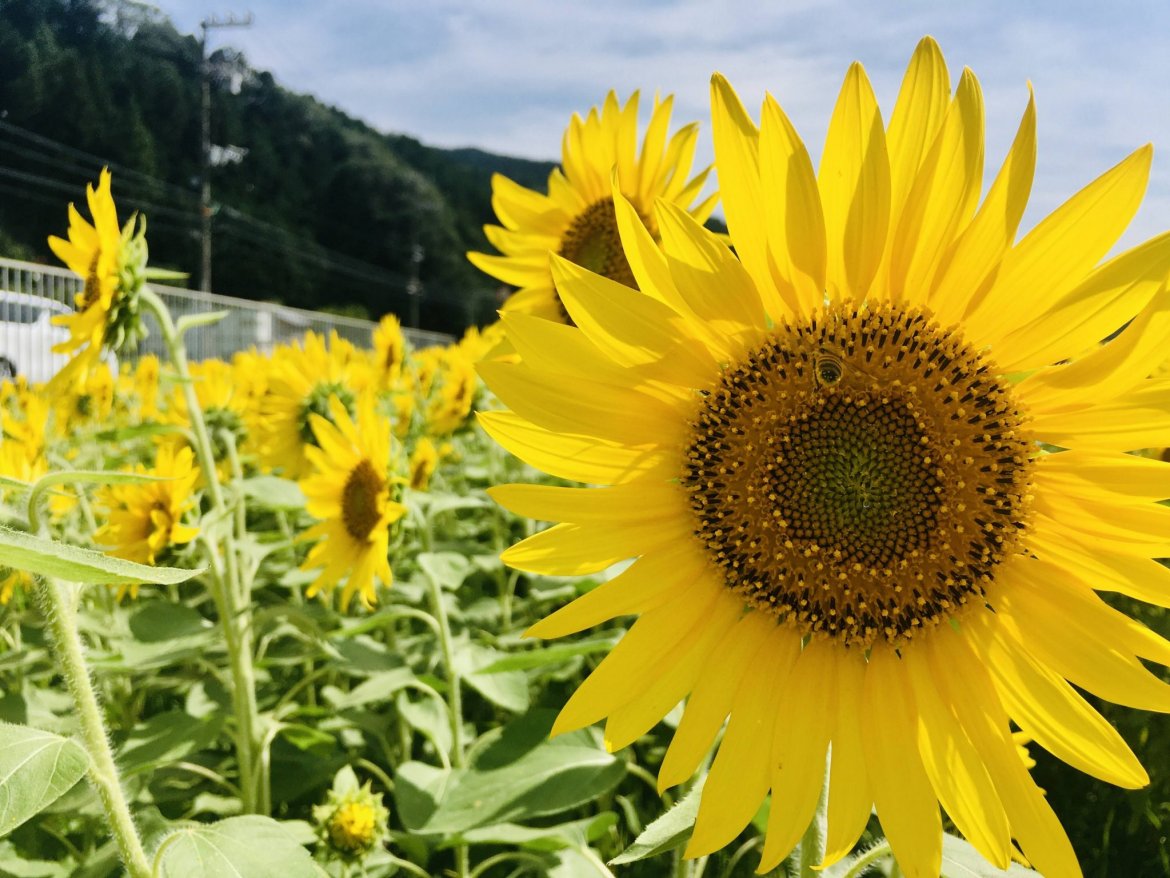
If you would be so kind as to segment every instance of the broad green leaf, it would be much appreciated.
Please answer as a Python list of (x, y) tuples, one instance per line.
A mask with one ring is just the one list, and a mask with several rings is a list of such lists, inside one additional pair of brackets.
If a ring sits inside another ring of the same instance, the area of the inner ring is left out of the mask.
[(296, 482), (274, 476), (265, 475), (245, 479), (242, 483), (242, 489), (249, 499), (264, 507), (279, 510), (297, 510), (305, 507), (306, 498)]
[(464, 643), (459, 645), (455, 654), (455, 664), (467, 685), (493, 703), (515, 713), (522, 713), (529, 708), (529, 690), (527, 676), (521, 672), (503, 672), (483, 673), (481, 669), (497, 663), (503, 656), (501, 652), (476, 644)]
[(534, 851), (552, 851), (572, 847), (580, 847), (598, 839), (617, 823), (619, 817), (614, 812), (608, 811), (593, 817), (547, 827), (530, 827), (507, 823), (467, 831), (444, 841), (445, 847), (457, 844), (494, 844), (511, 845)]
[(148, 566), (112, 557), (96, 551), (85, 549), (0, 526), (0, 565), (41, 575), (79, 583), (113, 585), (140, 583), (174, 584), (184, 582), (203, 571), (177, 568)]
[(223, 724), (224, 714), (212, 714), (203, 718), (196, 718), (181, 710), (171, 710), (151, 717), (133, 729), (121, 749), (118, 757), (120, 765), (127, 776), (154, 769), (178, 761), (190, 754), (207, 748), (215, 741)]
[(43, 810), (71, 788), (82, 778), (89, 766), (89, 757), (83, 748), (72, 740), (29, 727), (2, 723), (0, 727), (0, 836), (5, 835)]
[(676, 805), (654, 821), (620, 854), (610, 861), (610, 865), (622, 865), (666, 853), (684, 845), (691, 836), (699, 808), (702, 786), (701, 782), (696, 784)]
[(426, 737), (435, 747), (449, 753), (452, 746), (452, 733), (449, 715), (444, 703), (432, 696), (423, 696), (414, 702), (404, 691), (397, 696), (395, 703), (398, 711), (408, 724)]
[[(558, 813), (584, 804), (613, 788), (625, 774), (625, 765), (604, 750), (588, 729), (547, 739), (556, 712), (538, 709), (488, 735), (488, 740), (474, 753), (469, 768), (452, 771), (444, 783), (431, 772), (409, 771), (406, 776), (412, 787), (409, 813), (399, 801), (400, 815), (408, 829), (423, 833), (453, 833), (506, 822), (521, 822), (539, 816)], [(423, 821), (407, 822), (427, 812), (419, 803), (428, 795), (434, 796), (434, 808)]]
[(990, 863), (971, 845), (963, 839), (944, 833), (942, 863), (940, 874), (942, 878), (1040, 878), (1039, 873), (1013, 862), (1007, 870), (1001, 870)]
[(440, 584), (444, 588), (451, 590), (457, 589), (474, 568), (464, 555), (452, 552), (438, 552), (436, 553), (423, 553), (418, 556), (418, 563), (425, 573)]
[(355, 707), (373, 703), (383, 703), (391, 701), (397, 693), (418, 679), (410, 668), (404, 666), (389, 670), (375, 673), (352, 690), (343, 694), (335, 700), (334, 705), (339, 709)]
[(193, 878), (197, 876), (216, 876), (220, 878), (321, 878), (324, 874), (312, 860), (307, 850), (297, 842), (296, 837), (279, 823), (271, 818), (252, 815), (228, 818), (213, 824), (191, 826), (178, 829), (163, 841), (156, 854), (153, 871), (155, 878)]
[(611, 635), (601, 636), (572, 643), (556, 643), (510, 654), (480, 669), (479, 674), (486, 675), (538, 668), (562, 663), (574, 657), (609, 652), (621, 636), (616, 632)]

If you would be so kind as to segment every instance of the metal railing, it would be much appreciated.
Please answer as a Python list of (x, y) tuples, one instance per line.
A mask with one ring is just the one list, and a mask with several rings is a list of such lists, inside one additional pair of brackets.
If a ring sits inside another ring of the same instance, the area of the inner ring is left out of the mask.
[[(229, 358), (236, 352), (254, 348), (267, 353), (279, 344), (291, 342), (310, 330), (328, 336), (332, 331), (361, 348), (371, 347), (372, 321), (160, 285), (152, 285), (176, 320), (183, 316), (228, 310), (228, 316), (214, 325), (193, 328), (185, 338), (190, 359)], [(82, 286), (82, 279), (67, 269), (19, 261), (0, 257), (0, 378), (6, 373), (23, 373), (32, 381), (45, 381), (66, 361), (63, 355), (51, 353), (51, 346), (69, 336), (65, 328), (52, 326), (51, 316), (72, 311), (75, 296)], [(415, 349), (446, 344), (454, 340), (447, 334), (410, 328), (403, 328), (408, 341)], [(163, 354), (161, 337), (152, 315), (146, 315), (146, 325), (150, 333), (137, 350), (122, 354), (131, 358), (148, 353)]]

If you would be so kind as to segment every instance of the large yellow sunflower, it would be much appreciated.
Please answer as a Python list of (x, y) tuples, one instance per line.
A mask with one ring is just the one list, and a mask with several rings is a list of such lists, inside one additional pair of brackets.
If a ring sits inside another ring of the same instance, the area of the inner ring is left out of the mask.
[(630, 631), (568, 701), (554, 726), (558, 734), (605, 718), (609, 747), (629, 745), (685, 697), (687, 706), (658, 775), (664, 788), (689, 778), (729, 718), (706, 784), (688, 855), (704, 855), (734, 840), (772, 791), (761, 871), (775, 866), (794, 847), (814, 813), (831, 742), (826, 864), (849, 852), (875, 809), (906, 875), (937, 876), (941, 857), (940, 807), (989, 861), (1006, 868), (1014, 842), (1047, 878), (1080, 874), (1073, 848), (1012, 742), (1013, 725), (1069, 764), (1125, 788), (1144, 785), (1148, 776), (1118, 734), (1077, 691), (1140, 708), (1170, 711), (1170, 688), (1140, 661), (1170, 662), (1170, 644), (1102, 601), (1098, 589), (1170, 606), (1170, 572), (1154, 560), (1170, 553), (1170, 466), (1124, 452), (1170, 440), (1170, 379), (1148, 380), (1151, 353), (1170, 343), (1170, 234), (1099, 264), (1132, 218), (1145, 191), (1152, 150), (1145, 146), (1093, 181), (1014, 244), (1034, 173), (1035, 119), (1031, 100), (1007, 158), (982, 202), (983, 110), (978, 80), (965, 69), (954, 92), (938, 46), (926, 38), (915, 52), (887, 128), (861, 65), (851, 66), (831, 120), (818, 172), (778, 102), (766, 97), (758, 130), (724, 78), (712, 84), (716, 163), (735, 254), (672, 202), (657, 202), (660, 250), (627, 199), (616, 196), (621, 241), (642, 295), (557, 258), (557, 290), (576, 326), (505, 314), (508, 333), (523, 363), (481, 363), (480, 372), (511, 411), (480, 415), (488, 432), (520, 458), (554, 476), (605, 487), (500, 486), (493, 495), (516, 513), (558, 523), (504, 553), (514, 567), (546, 574), (583, 575), (636, 556), (631, 568), (532, 627), (531, 635), (555, 638), (624, 614), (639, 614)]
[(673, 99), (656, 100), (639, 153), (637, 139), (639, 95), (635, 92), (623, 107), (611, 91), (599, 111), (593, 107), (584, 120), (575, 113), (563, 137), (562, 165), (550, 172), (547, 195), (530, 190), (497, 173), (493, 178), (493, 207), (502, 226), (485, 225), (486, 238), (502, 255), (468, 253), (470, 261), (490, 276), (519, 288), (507, 301), (504, 309), (529, 313), (564, 322), (569, 318), (556, 293), (549, 267), (550, 251), (632, 288), (638, 285), (619, 240), (611, 192), (611, 177), (616, 176), (618, 188), (634, 207), (652, 237), (660, 237), (652, 206), (658, 197), (690, 212), (699, 223), (706, 221), (718, 198), (714, 195), (691, 207), (706, 182), (707, 169), (689, 179), (698, 131), (696, 124), (686, 125), (667, 140)]
[(306, 593), (310, 598), (323, 590), (330, 594), (342, 577), (346, 577), (340, 605), (346, 609), (355, 593), (367, 609), (376, 602), (375, 578), (390, 586), (392, 574), (388, 559), (389, 526), (403, 516), (407, 508), (392, 499), (394, 481), (390, 472), (391, 437), (389, 420), (376, 414), (372, 396), (366, 395), (359, 403), (356, 423), (336, 396), (328, 402), (331, 421), (315, 413), (310, 415), (310, 424), (318, 444), (305, 450), (313, 472), (299, 483), (307, 499), (306, 510), (321, 521), (305, 532), (303, 538), (320, 540), (310, 551), (301, 569), (323, 568)]

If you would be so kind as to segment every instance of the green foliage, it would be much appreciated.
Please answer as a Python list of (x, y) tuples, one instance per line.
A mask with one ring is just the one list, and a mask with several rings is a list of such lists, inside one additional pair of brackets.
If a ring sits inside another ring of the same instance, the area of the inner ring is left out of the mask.
[[(243, 163), (214, 168), (213, 275), (217, 292), (377, 317), (389, 311), (411, 313), (406, 289), (415, 245), (423, 247), (421, 320), (430, 328), (452, 331), (490, 319), (496, 308), (494, 285), (466, 262), (464, 252), (487, 247), (481, 225), (494, 219), (490, 203), (490, 175), (498, 170), (526, 185), (544, 187), (552, 164), (500, 157), (474, 150), (440, 150), (406, 136), (384, 134), (312, 98), (285, 91), (268, 73), (249, 69), (238, 53), (226, 48), (213, 54), (212, 142), (247, 148)], [(80, 200), (85, 182), (95, 179), (101, 164), (82, 153), (114, 161), (114, 190), (120, 206), (149, 212), (152, 260), (199, 276), (198, 207), (200, 104), (200, 48), (194, 36), (179, 34), (165, 15), (126, 0), (8, 0), (0, 5), (0, 106), (7, 112), (0, 126), (0, 205), (0, 254), (50, 259), (45, 236), (61, 232), (65, 198)], [(68, 143), (69, 152), (59, 152), (4, 124)], [(238, 94), (231, 89), (231, 69), (244, 75)]]
[(52, 804), (80, 780), (90, 763), (86, 752), (73, 741), (36, 729), (0, 722), (0, 838)]

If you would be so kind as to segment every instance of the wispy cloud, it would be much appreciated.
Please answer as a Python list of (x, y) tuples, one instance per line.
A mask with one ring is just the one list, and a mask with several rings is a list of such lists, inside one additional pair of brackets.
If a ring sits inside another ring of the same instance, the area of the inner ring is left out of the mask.
[[(673, 92), (678, 121), (707, 118), (708, 76), (716, 69), (726, 74), (751, 108), (769, 90), (782, 102), (816, 155), (845, 69), (854, 58), (864, 63), (884, 108), (892, 106), (907, 59), (917, 39), (927, 32), (939, 38), (956, 78), (963, 65), (973, 67), (985, 89), (989, 172), (993, 174), (1010, 142), (1027, 99), (1027, 80), (1036, 86), (1041, 150), (1028, 222), (1033, 222), (1136, 147), (1148, 141), (1170, 147), (1166, 83), (1170, 82), (1170, 7), (1136, 1), (1120, 3), (1066, 2), (1042, 8), (1009, 0), (948, 5), (916, 0), (895, 3), (800, 0), (770, 3), (697, 0), (551, 2), (547, 0), (434, 0), (424, 3), (353, 0), (328, 4), (303, 0), (251, 0), (257, 21), (252, 29), (214, 35), (244, 49), (254, 66), (271, 70), (287, 87), (312, 93), (382, 129), (403, 132), (439, 146), (473, 145), (513, 155), (556, 159), (567, 117), (598, 102), (607, 89)], [(1130, 244), (1170, 226), (1170, 165), (1158, 155), (1146, 204), (1124, 240)], [(206, 9), (203, 0), (163, 0), (162, 6), (184, 30), (194, 30)], [(710, 141), (705, 138), (698, 160), (711, 160)]]

